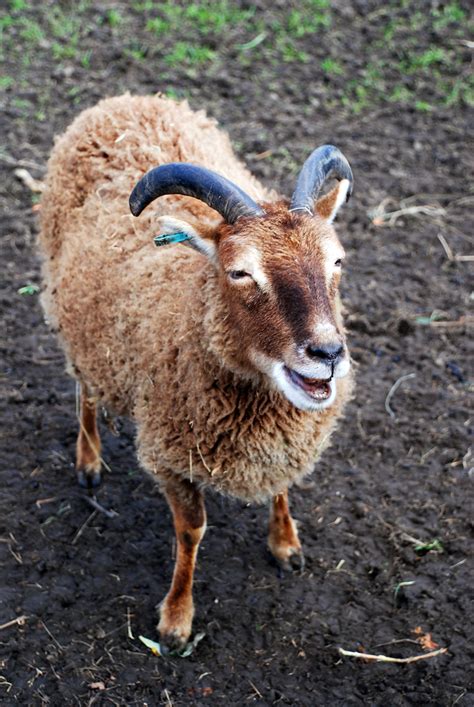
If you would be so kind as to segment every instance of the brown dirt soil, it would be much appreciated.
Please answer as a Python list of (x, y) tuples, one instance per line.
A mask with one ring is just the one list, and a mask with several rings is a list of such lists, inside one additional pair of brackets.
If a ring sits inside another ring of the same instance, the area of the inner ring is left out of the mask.
[[(469, 338), (467, 334), (470, 261), (449, 259), (437, 235), (442, 233), (455, 255), (472, 254), (472, 195), (468, 186), (472, 155), (468, 147), (469, 108), (463, 98), (446, 100), (434, 71), (403, 74), (395, 59), (415, 45), (418, 53), (438, 45), (456, 62), (441, 69), (451, 88), (469, 68), (470, 50), (463, 42), (463, 22), (437, 23), (428, 16), (444, 18), (446, 3), (400, 2), (386, 4), (357, 0), (333, 3), (330, 27), (300, 36), (298, 46), (307, 56), (284, 61), (266, 38), (243, 58), (238, 47), (258, 36), (249, 19), (225, 35), (194, 33), (218, 53), (214, 60), (195, 66), (162, 58), (172, 42), (168, 35), (152, 44), (137, 3), (85, 3), (76, 55), (55, 57), (47, 17), (54, 3), (11, 3), (13, 23), (3, 22), (7, 36), (4, 68), (13, 81), (3, 84), (1, 127), (1, 355), (0, 638), (0, 701), (7, 705), (225, 705), (474, 705), (472, 619), (473, 470), (469, 451)], [(354, 197), (339, 219), (338, 229), (348, 254), (343, 288), (352, 353), (357, 366), (357, 393), (328, 451), (315, 470), (310, 486), (292, 490), (292, 503), (308, 561), (303, 575), (280, 575), (265, 549), (267, 510), (208, 495), (209, 528), (200, 551), (195, 585), (196, 629), (207, 634), (189, 658), (156, 658), (136, 639), (139, 634), (155, 638), (155, 605), (166, 594), (172, 571), (173, 532), (169, 512), (155, 485), (137, 468), (131, 424), (124, 420), (117, 438), (103, 427), (104, 457), (112, 469), (98, 495), (100, 503), (118, 513), (111, 518), (90, 508), (76, 484), (73, 467), (76, 431), (74, 382), (65, 375), (62, 355), (44, 323), (37, 296), (17, 293), (25, 283), (40, 284), (35, 241), (37, 222), (30, 191), (13, 175), (22, 166), (41, 179), (53, 139), (83, 107), (124, 90), (143, 93), (169, 89), (215, 116), (230, 133), (237, 150), (260, 179), (290, 194), (298, 166), (314, 145), (334, 141), (350, 159), (357, 182)], [(363, 662), (339, 656), (338, 648), (405, 657), (423, 652), (415, 628), (449, 651), (438, 657), (408, 665)], [(401, 200), (416, 195), (408, 205), (436, 204), (437, 213), (402, 214), (391, 226), (376, 226), (367, 213), (389, 197), (388, 211), (399, 209)], [(257, 11), (271, 28), (287, 12), (285, 4), (259, 2)], [(368, 54), (383, 65), (383, 83), (377, 93), (364, 72)], [(401, 81), (422, 103), (384, 100)], [(343, 58), (345, 74), (324, 75), (319, 66), (324, 57)], [(35, 21), (45, 33), (34, 52), (30, 33), (20, 17)], [(390, 401), (393, 417), (384, 408), (392, 384), (407, 374)], [(391, 49), (388, 22), (399, 22), (396, 46)], [(112, 7), (125, 19), (121, 27), (109, 18)], [(2, 625), (25, 614), (23, 624)], [(347, 84), (352, 76), (367, 93)], [(438, 540), (432, 549), (415, 547)], [(73, 4), (57, 4), (74, 14)]]

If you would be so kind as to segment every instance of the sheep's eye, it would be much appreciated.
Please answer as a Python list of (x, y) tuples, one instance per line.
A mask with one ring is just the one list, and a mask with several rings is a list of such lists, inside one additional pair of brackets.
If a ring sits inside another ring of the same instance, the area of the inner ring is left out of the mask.
[(240, 280), (244, 278), (249, 277), (250, 279), (251, 275), (247, 272), (242, 270), (232, 270), (228, 272), (228, 274), (232, 280)]
[(335, 262), (335, 266), (337, 267), (341, 267), (342, 265), (342, 259), (337, 259)]

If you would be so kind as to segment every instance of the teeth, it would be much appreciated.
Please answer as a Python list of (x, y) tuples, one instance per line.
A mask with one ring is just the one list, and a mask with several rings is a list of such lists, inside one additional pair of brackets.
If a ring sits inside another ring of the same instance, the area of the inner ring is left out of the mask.
[(289, 377), (295, 385), (304, 390), (306, 394), (317, 400), (325, 400), (329, 398), (331, 394), (331, 387), (329, 379), (308, 378), (303, 376), (295, 371), (287, 368), (287, 372)]

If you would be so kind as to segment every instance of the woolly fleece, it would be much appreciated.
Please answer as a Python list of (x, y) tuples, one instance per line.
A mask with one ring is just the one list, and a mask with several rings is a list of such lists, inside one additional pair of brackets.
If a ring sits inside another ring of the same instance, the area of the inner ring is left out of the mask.
[(333, 407), (318, 413), (301, 412), (273, 389), (263, 374), (247, 376), (232, 366), (229, 350), (238, 346), (238, 334), (226, 329), (226, 305), (221, 296), (215, 270), (205, 257), (186, 247), (178, 245), (156, 249), (152, 241), (156, 216), (169, 215), (189, 221), (194, 227), (217, 226), (222, 218), (199, 200), (173, 195), (161, 197), (136, 220), (129, 212), (128, 196), (139, 178), (152, 167), (169, 162), (191, 162), (215, 170), (235, 182), (259, 203), (273, 201), (275, 196), (260, 185), (235, 156), (228, 139), (203, 112), (192, 112), (188, 105), (160, 97), (134, 97), (127, 95), (101, 101), (97, 106), (82, 113), (57, 142), (50, 158), (46, 190), (42, 199), (40, 245), (44, 258), (42, 303), (49, 322), (58, 333), (68, 360), (70, 373), (86, 384), (101, 403), (118, 414), (130, 415), (136, 423), (138, 456), (144, 467), (162, 482), (176, 475), (248, 501), (260, 501), (281, 492), (312, 468), (325, 446), (352, 388), (352, 376), (337, 381), (338, 395)]

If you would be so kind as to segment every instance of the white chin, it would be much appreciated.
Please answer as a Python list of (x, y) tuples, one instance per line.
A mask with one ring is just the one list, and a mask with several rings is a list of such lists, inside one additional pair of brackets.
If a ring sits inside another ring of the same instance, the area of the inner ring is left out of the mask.
[(320, 400), (316, 399), (291, 380), (285, 371), (285, 367), (283, 363), (275, 363), (272, 368), (271, 377), (278, 390), (297, 408), (304, 411), (317, 411), (325, 409), (332, 405), (336, 397), (336, 384), (334, 378), (327, 382), (330, 389), (330, 396)]

